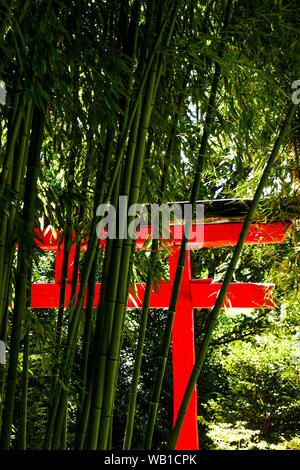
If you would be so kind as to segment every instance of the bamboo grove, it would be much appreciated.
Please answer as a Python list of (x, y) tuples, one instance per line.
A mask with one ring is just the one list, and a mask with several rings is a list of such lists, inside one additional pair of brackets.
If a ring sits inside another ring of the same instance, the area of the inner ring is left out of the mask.
[[(68, 449), (114, 449), (114, 412), (121, 350), (126, 327), (129, 286), (134, 285), (139, 275), (147, 282), (140, 319), (124, 438), (124, 449), (131, 449), (139, 387), (139, 379), (148, 325), (150, 292), (163, 276), (163, 261), (167, 248), (160, 249), (158, 240), (148, 241), (143, 257), (137, 258), (134, 239), (107, 239), (105, 250), (100, 247), (96, 229), (99, 220), (97, 209), (100, 204), (111, 203), (116, 207), (120, 196), (126, 196), (128, 206), (118, 214), (118, 229), (122, 234), (130, 219), (126, 209), (134, 204), (189, 200), (194, 208), (197, 200), (206, 198), (216, 190), (221, 179), (230, 187), (231, 175), (222, 170), (220, 160), (232, 159), (238, 182), (236, 196), (243, 196), (245, 180), (253, 200), (217, 302), (211, 314), (169, 446), (174, 449), (193, 388), (200, 374), (210, 340), (229, 284), (240, 257), (247, 232), (265, 187), (281, 176), (281, 160), (296, 168), (299, 155), (299, 111), (291, 99), (293, 81), (300, 79), (299, 56), (299, 7), (297, 1), (219, 0), (188, 1), (156, 0), (90, 1), (0, 0), (0, 78), (6, 86), (6, 103), (1, 105), (0, 242), (0, 338), (7, 346), (7, 363), (0, 365), (1, 449), (27, 449), (29, 440), (27, 426), (30, 352), (36, 340), (35, 312), (29, 308), (34, 264), (38, 256), (34, 227), (50, 227), (63, 233), (64, 242), (59, 303), (47, 352), (48, 367), (44, 393), (47, 399), (46, 423), (39, 447), (45, 450)], [(151, 449), (170, 346), (172, 329), (187, 246), (185, 238), (182, 245), (166, 322), (158, 347), (160, 351), (153, 377), (153, 389), (145, 424), (143, 449)], [(75, 247), (70, 305), (65, 306), (70, 249)], [(95, 285), (100, 275), (101, 285), (98, 307), (94, 308)], [(81, 243), (88, 243), (83, 257)], [(80, 266), (80, 288), (76, 273)]]

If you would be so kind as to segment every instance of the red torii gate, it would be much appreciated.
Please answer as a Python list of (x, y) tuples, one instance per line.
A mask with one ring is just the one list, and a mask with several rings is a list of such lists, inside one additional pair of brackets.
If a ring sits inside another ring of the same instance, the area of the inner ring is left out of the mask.
[[(221, 284), (213, 283), (213, 279), (199, 280), (192, 280), (191, 273), (190, 251), (188, 251), (181, 284), (173, 328), (172, 352), (173, 358), (174, 410), (174, 423), (195, 360), (194, 337), (194, 323), (193, 312), (194, 308), (213, 308)], [(44, 251), (56, 251), (55, 270), (55, 281), (51, 284), (33, 284), (31, 292), (31, 308), (58, 308), (60, 288), (64, 241), (59, 245), (60, 232), (55, 235), (52, 231), (40, 231), (36, 229), (37, 236), (36, 243)], [(223, 306), (234, 308), (270, 308), (274, 306), (272, 299), (273, 287), (269, 284), (247, 283), (231, 283)], [(192, 230), (200, 230), (204, 237), (200, 247), (198, 242), (192, 242), (188, 245), (191, 249), (230, 246), (236, 245), (243, 223), (220, 223), (213, 224), (194, 225)], [(158, 293), (152, 289), (150, 300), (150, 308), (168, 308), (176, 269), (182, 236), (175, 235), (174, 226), (170, 227), (171, 236), (172, 252), (169, 256), (169, 265), (170, 281), (162, 281)], [(250, 245), (276, 243), (283, 243), (287, 235), (290, 225), (282, 222), (274, 222), (266, 224), (251, 224), (245, 243)], [(197, 410), (197, 395), (195, 387), (180, 434), (176, 450), (198, 450)], [(145, 284), (136, 284), (136, 297), (130, 289), (128, 308), (142, 308)], [(71, 286), (75, 248), (74, 243), (70, 250), (65, 305), (70, 303)], [(136, 245), (137, 250), (142, 248), (149, 232), (149, 228), (145, 231), (141, 230)], [(94, 307), (97, 306), (101, 284), (96, 284), (94, 302)]]

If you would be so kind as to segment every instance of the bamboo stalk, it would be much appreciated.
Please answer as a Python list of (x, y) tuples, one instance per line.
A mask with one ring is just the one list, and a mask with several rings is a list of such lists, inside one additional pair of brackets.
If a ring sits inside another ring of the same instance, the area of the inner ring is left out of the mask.
[[(11, 339), (9, 365), (7, 376), (7, 388), (1, 433), (0, 448), (4, 450), (9, 448), (10, 442), (14, 403), (18, 361), (18, 356), (20, 345), (20, 334), (24, 315), (25, 301), (25, 294), (29, 269), (28, 262), (28, 256), (25, 255), (25, 248), (20, 242), (19, 250), (17, 275), (16, 280), (16, 292)], [(29, 153), (24, 203), (23, 219), (28, 230), (28, 233), (32, 234), (34, 226), (34, 215), (36, 196), (36, 188), (40, 157), (40, 152), (43, 138), (44, 114), (35, 107), (33, 118), (33, 125)]]
[[(50, 449), (53, 435), (55, 420), (58, 412), (60, 415), (60, 420), (55, 431), (57, 436), (61, 431), (62, 419), (61, 414), (64, 410), (64, 405), (66, 402), (66, 396), (68, 392), (68, 386), (71, 376), (77, 339), (85, 293), (86, 288), (91, 267), (95, 254), (98, 245), (96, 235), (90, 237), (90, 241), (86, 256), (86, 260), (85, 267), (81, 283), (76, 304), (73, 312), (70, 312), (71, 319), (71, 323), (68, 331), (68, 335), (65, 347), (63, 363), (62, 377), (65, 384), (65, 388), (63, 391), (61, 386), (58, 382), (54, 392), (54, 399), (49, 416), (46, 435), (45, 434), (44, 448), (45, 450)], [(95, 232), (96, 226), (96, 222), (91, 225)]]
[(15, 111), (16, 115), (13, 121), (13, 128), (11, 132), (10, 138), (8, 140), (7, 145), (7, 149), (3, 165), (1, 174), (0, 181), (1, 190), (3, 191), (6, 185), (10, 169), (13, 161), (14, 151), (16, 143), (20, 128), (22, 118), (24, 103), (25, 105), (25, 98), (23, 94), (17, 109)]
[(26, 111), (20, 138), (20, 144), (14, 156), (14, 171), (12, 177), (12, 188), (15, 194), (15, 203), (10, 210), (10, 216), (7, 224), (5, 219), (2, 233), (2, 237), (6, 231), (5, 245), (2, 246), (5, 247), (3, 266), (0, 269), (2, 275), (0, 285), (0, 332), (4, 311), (6, 298), (8, 293), (7, 291), (9, 284), (10, 275), (13, 256), (15, 249), (14, 243), (15, 239), (14, 233), (15, 229), (16, 205), (19, 203), (21, 198), (20, 189), (22, 178), (27, 161), (28, 152), (27, 147), (29, 137), (29, 133), (32, 119), (32, 103), (30, 101), (26, 103)]
[[(78, 450), (83, 448), (86, 435), (86, 431), (88, 422), (91, 401), (92, 383), (96, 366), (95, 359), (95, 345), (91, 346), (91, 350), (90, 359), (87, 372), (87, 384), (85, 392), (84, 401), (81, 409), (78, 415), (77, 436), (75, 444), (75, 448)], [(102, 308), (106, 293), (108, 277), (108, 271), (110, 262), (112, 247), (112, 240), (108, 239), (106, 245), (102, 276), (101, 288), (97, 310), (95, 330), (95, 337), (94, 342), (99, 342), (99, 337), (101, 339), (103, 322)], [(108, 183), (108, 171), (112, 156), (114, 133), (110, 127), (107, 131), (105, 152), (106, 158), (102, 177), (102, 181)], [(117, 202), (119, 182), (115, 189), (112, 203), (115, 206)], [(105, 185), (101, 184), (101, 193), (98, 199), (103, 201)]]
[(207, 323), (206, 329), (197, 354), (192, 372), (184, 395), (182, 401), (170, 441), (170, 449), (174, 449), (177, 443), (184, 418), (193, 390), (202, 368), (213, 331), (217, 322), (226, 294), (243, 249), (244, 243), (264, 188), (272, 169), (277, 156), (283, 143), (287, 131), (295, 114), (298, 105), (290, 104), (286, 117), (264, 170), (254, 196), (250, 207), (244, 222), (241, 232), (220, 290), (217, 299)]
[[(52, 382), (54, 388), (58, 377), (58, 370), (59, 362), (61, 357), (60, 350), (62, 339), (62, 332), (65, 308), (65, 302), (67, 283), (69, 264), (69, 256), (71, 248), (73, 235), (72, 206), (67, 208), (66, 221), (64, 233), (65, 233), (63, 247), (63, 260), (62, 264), (58, 313), (56, 327), (55, 346), (54, 351), (56, 363), (53, 372)], [(75, 153), (74, 149), (76, 138), (75, 139), (76, 129), (76, 123), (72, 122), (72, 148), (68, 157), (67, 189), (67, 192), (71, 192), (74, 185), (75, 161)], [(76, 272), (73, 273), (77, 277)]]
[[(148, 274), (144, 296), (138, 340), (135, 355), (134, 367), (130, 391), (128, 408), (125, 432), (123, 450), (130, 450), (132, 438), (135, 412), (137, 395), (137, 391), (140, 374), (143, 350), (145, 339), (148, 319), (150, 299), (153, 280), (153, 276), (150, 271)], [(152, 265), (154, 263), (157, 255), (157, 249), (158, 245), (157, 240), (154, 240), (152, 244), (151, 263)]]
[[(144, 441), (144, 449), (151, 449), (152, 441), (161, 391), (163, 381), (165, 372), (168, 354), (171, 342), (172, 330), (184, 266), (186, 257), (189, 235), (191, 230), (192, 220), (188, 220), (185, 225), (185, 231), (183, 235), (171, 296), (167, 319), (162, 342), (153, 388), (151, 400), (149, 406), (149, 410)], [(218, 62), (215, 66), (215, 71), (211, 89), (206, 118), (201, 143), (190, 200), (192, 207), (192, 213), (194, 213), (196, 205), (197, 198), (199, 191), (203, 166), (206, 155), (207, 144), (213, 119), (218, 84), (220, 77), (220, 66)], [(231, 12), (232, 4), (232, 0), (228, 0), (225, 13), (223, 31), (223, 35), (227, 28)], [(222, 57), (224, 44), (222, 46), (218, 55)]]
[[(25, 104), (25, 98), (23, 94), (21, 98), (17, 92), (14, 101), (14, 105), (10, 113), (8, 128), (8, 133), (5, 157), (2, 168), (0, 180), (0, 189), (1, 193), (4, 193), (6, 187), (11, 185), (13, 174), (13, 160), (16, 153), (15, 149), (22, 121), (23, 107)], [(10, 234), (11, 230), (10, 229), (15, 218), (10, 218), (8, 201), (4, 205), (2, 212), (0, 231), (0, 328), (2, 323), (3, 313), (3, 302), (5, 295), (4, 287), (6, 286), (6, 278), (8, 274), (7, 260), (9, 259), (9, 252), (7, 249), (7, 238)], [(26, 150), (21, 145), (20, 152), (20, 162), (16, 166), (17, 170), (17, 174), (19, 174), (21, 168), (23, 157), (22, 150)], [(29, 113), (28, 112), (25, 125), (28, 124)], [(15, 208), (12, 209), (14, 217)], [(22, 143), (25, 141), (22, 138)], [(18, 189), (17, 187), (13, 189)]]
[[(106, 359), (112, 330), (114, 308), (117, 291), (117, 282), (119, 273), (121, 256), (121, 251), (123, 243), (123, 239), (117, 239), (112, 242), (113, 255), (109, 252), (109, 257), (113, 256), (114, 263), (105, 264), (109, 270), (108, 279), (112, 279), (115, 281), (110, 284), (109, 297), (105, 288), (102, 293), (101, 302), (103, 306), (103, 325), (100, 329), (96, 324), (96, 329), (95, 346), (93, 355), (97, 359), (95, 377), (95, 383), (93, 387), (91, 402), (90, 418), (87, 441), (88, 448), (97, 449), (99, 423), (101, 418), (101, 410)], [(123, 190), (123, 194), (127, 195), (129, 190), (129, 184), (131, 176), (134, 158), (138, 128), (140, 120), (140, 104), (135, 117), (133, 128), (131, 132), (126, 161)], [(126, 220), (126, 213), (121, 214), (121, 221), (119, 225), (119, 230), (124, 231), (124, 224)], [(115, 197), (117, 198), (118, 194), (116, 190)]]
[(29, 311), (31, 302), (31, 275), (32, 269), (30, 266), (30, 272), (28, 277), (30, 281), (26, 291), (26, 300), (27, 318), (26, 333), (24, 337), (23, 344), (23, 356), (22, 379), (22, 388), (21, 411), (21, 420), (19, 432), (18, 447), (19, 450), (26, 450), (27, 434), (27, 412), (28, 390), (28, 382), (29, 356), (30, 340), (31, 320)]
[[(124, 308), (126, 308), (126, 297), (128, 278), (128, 271), (130, 259), (132, 240), (127, 237), (123, 244), (121, 264), (120, 265), (120, 277), (118, 283), (118, 295), (114, 304), (115, 310), (113, 320), (111, 338), (105, 376), (102, 413), (100, 422), (101, 430), (99, 445), (99, 449), (106, 449), (113, 404), (114, 394), (114, 387), (116, 378), (122, 327), (124, 315)], [(154, 92), (156, 81), (160, 76), (157, 69), (159, 57), (157, 57), (155, 64), (151, 73), (141, 116), (140, 126), (136, 148), (136, 152), (134, 166), (131, 180), (130, 197), (129, 202), (130, 206), (137, 203), (138, 201), (143, 165), (147, 132), (153, 107)], [(128, 214), (123, 214), (126, 218)]]
[(81, 417), (83, 413), (85, 398), (87, 391), (88, 365), (91, 338), (92, 330), (93, 322), (92, 324), (93, 314), (93, 307), (95, 291), (95, 283), (97, 263), (97, 259), (95, 258), (92, 268), (88, 284), (87, 295), (87, 303), (85, 311), (85, 321), (84, 332), (82, 342), (82, 353), (80, 373), (80, 382), (79, 401), (79, 405), (77, 409), (76, 426), (76, 449), (80, 445), (82, 421)]
[(151, 70), (153, 62), (158, 50), (164, 32), (171, 13), (175, 16), (174, 14), (178, 9), (172, 7), (169, 12), (163, 21), (151, 54), (150, 55), (148, 60), (140, 82), (136, 97), (131, 108), (130, 108), (128, 121), (125, 127), (121, 137), (119, 148), (119, 154), (114, 167), (111, 179), (111, 189), (108, 194), (108, 201), (110, 198), (111, 192), (117, 175), (119, 167), (122, 161), (125, 149), (125, 145), (137, 110), (139, 101), (141, 98)]
[[(121, 326), (123, 322), (123, 316), (127, 286), (129, 257), (131, 248), (131, 240), (125, 240), (122, 245), (122, 240), (117, 240), (116, 246), (120, 247), (118, 259), (119, 263), (118, 278), (120, 272), (120, 280), (116, 283), (115, 298), (110, 300), (109, 311), (106, 311), (106, 315), (115, 310), (110, 328), (111, 332), (108, 339), (112, 338), (111, 345), (108, 349), (109, 351), (106, 368), (102, 370), (105, 371), (105, 381), (103, 381), (103, 405), (100, 424), (101, 428), (101, 434), (99, 437), (99, 448), (104, 449), (106, 448), (111, 418), (111, 413), (114, 393), (113, 393), (117, 369), (120, 340)], [(156, 69), (152, 75), (147, 94), (144, 112), (142, 115), (138, 140), (136, 148), (136, 155), (132, 177), (136, 190), (134, 200), (130, 195), (130, 203), (134, 201), (137, 202), (138, 190), (140, 182), (143, 155), (145, 147), (145, 139), (151, 114), (152, 95), (156, 76)], [(125, 221), (127, 218), (127, 210), (122, 215)]]
[[(128, 279), (128, 270), (130, 259), (132, 240), (127, 237), (123, 244), (121, 264), (120, 267), (120, 278), (118, 282), (118, 296), (116, 299), (112, 334), (105, 375), (103, 402), (100, 425), (101, 431), (99, 438), (98, 448), (102, 449), (106, 449), (111, 419), (115, 393), (114, 388), (116, 380), (123, 322), (124, 322), (124, 314), (126, 307), (127, 299), (126, 295)], [(157, 83), (160, 79), (162, 70), (163, 62), (158, 54), (149, 79), (149, 82), (142, 113), (140, 127), (136, 149), (135, 162), (132, 177), (129, 203), (131, 207), (138, 202), (145, 149), (146, 137), (154, 103), (155, 98), (155, 94), (158, 88)], [(177, 8), (177, 4), (173, 10), (173, 16), (168, 36), (167, 43), (171, 37), (175, 22)], [(165, 20), (162, 20), (163, 25)]]
[[(125, 126), (125, 130), (123, 131), (121, 140), (119, 146), (119, 155), (117, 159), (117, 162), (113, 171), (110, 188), (112, 189), (114, 184), (115, 179), (122, 157), (128, 132), (131, 127), (133, 119), (135, 118), (137, 108), (139, 101), (139, 97), (141, 96), (151, 65), (148, 61), (148, 70), (147, 67), (140, 85), (139, 90), (137, 94), (138, 98), (135, 102), (136, 104), (134, 105), (133, 112), (130, 113), (130, 117), (128, 122)], [(96, 449), (97, 441), (93, 430), (89, 435), (93, 442), (92, 446)], [(97, 415), (100, 413), (97, 411), (99, 408), (94, 406), (95, 415)], [(98, 393), (96, 393), (97, 399), (101, 401), (101, 395)], [(112, 324), (112, 318), (108, 317), (107, 322)], [(98, 420), (98, 417), (96, 416), (93, 417), (93, 410), (91, 420), (95, 419)], [(118, 264), (114, 264), (115, 269), (118, 269)], [(165, 26), (165, 24), (161, 30), (161, 35)], [(108, 332), (111, 328), (108, 324)], [(100, 366), (100, 370), (104, 370), (104, 368)], [(90, 425), (90, 429), (92, 429), (93, 425)], [(158, 43), (160, 39), (159, 37), (157, 43)], [(110, 196), (110, 192), (108, 198), (108, 200)], [(155, 57), (153, 56), (151, 60)], [(117, 276), (114, 277), (117, 279)], [(105, 362), (105, 356), (104, 359)]]
[[(63, 390), (58, 382), (54, 395), (54, 399), (49, 416), (47, 430), (44, 442), (44, 449), (50, 449), (54, 430), (55, 432), (55, 444), (56, 446), (61, 434), (63, 422), (62, 417), (67, 398), (69, 382), (71, 377), (75, 352), (76, 348), (78, 333), (81, 317), (81, 312), (83, 305), (86, 289), (93, 261), (95, 257), (96, 251), (99, 246), (99, 241), (96, 235), (96, 209), (101, 202), (104, 193), (104, 189), (96, 192), (96, 197), (94, 205), (94, 215), (91, 227), (91, 233), (86, 254), (85, 259), (80, 286), (76, 303), (70, 311), (70, 321), (68, 329), (68, 335), (65, 346), (62, 375), (62, 378), (65, 383), (65, 387)], [(96, 188), (101, 187), (101, 180), (103, 176), (99, 171), (96, 183)], [(55, 422), (58, 419), (55, 430), (54, 428)], [(109, 167), (109, 162), (106, 162), (107, 168)], [(106, 156), (110, 159), (110, 154)]]
[(66, 407), (65, 412), (64, 420), (63, 429), (61, 440), (61, 450), (65, 450), (67, 449), (68, 441), (68, 407)]
[[(128, 409), (126, 423), (123, 450), (130, 450), (133, 432), (134, 420), (137, 395), (137, 391), (140, 374), (142, 358), (144, 347), (149, 310), (151, 290), (152, 290), (153, 278), (152, 272), (149, 269), (144, 296), (141, 317), (141, 321), (137, 345), (135, 353), (134, 366), (131, 385), (130, 389)], [(182, 92), (177, 104), (177, 110), (175, 114), (173, 126), (166, 153), (166, 157), (164, 162), (163, 173), (160, 188), (160, 201), (163, 202), (168, 176), (168, 170), (171, 163), (171, 159), (173, 143), (176, 134), (175, 132), (180, 110), (183, 103), (183, 99), (184, 93)], [(154, 264), (157, 258), (158, 240), (155, 239), (152, 241), (150, 267)], [(183, 90), (185, 87), (187, 82), (184, 78), (183, 85)]]

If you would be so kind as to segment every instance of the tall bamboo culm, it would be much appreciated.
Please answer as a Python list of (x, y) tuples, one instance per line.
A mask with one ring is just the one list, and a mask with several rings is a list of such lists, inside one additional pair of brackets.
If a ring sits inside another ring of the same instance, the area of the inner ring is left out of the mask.
[[(16, 292), (14, 308), (10, 348), (10, 355), (7, 376), (7, 385), (1, 433), (0, 447), (2, 450), (9, 449), (10, 443), (14, 403), (18, 361), (18, 357), (20, 346), (20, 339), (21, 329), (24, 317), (25, 305), (25, 295), (28, 278), (29, 268), (28, 261), (28, 246), (24, 247), (24, 242), (19, 244), (18, 257), (18, 261), (16, 281)], [(26, 232), (32, 237), (34, 226), (34, 215), (37, 191), (36, 190), (40, 159), (40, 154), (43, 138), (44, 120), (45, 118), (44, 113), (36, 106), (34, 108), (32, 130), (29, 153), (24, 200), (23, 218), (26, 228)]]
[[(166, 366), (168, 354), (171, 342), (172, 329), (176, 310), (176, 308), (187, 251), (189, 235), (191, 230), (192, 220), (186, 222), (175, 275), (167, 318), (166, 326), (164, 332), (153, 388), (149, 409), (144, 441), (144, 449), (151, 449), (152, 440), (155, 426), (157, 412)], [(215, 65), (215, 71), (211, 89), (209, 101), (199, 153), (190, 200), (192, 207), (192, 213), (194, 214), (201, 181), (201, 177), (204, 161), (206, 154), (207, 144), (213, 119), (217, 91), (221, 70), (218, 61)], [(232, 0), (228, 0), (226, 8), (222, 32), (223, 37), (227, 30), (231, 13), (232, 4)], [(224, 43), (222, 43), (219, 53), (219, 58), (221, 58), (223, 53)]]
[(212, 334), (217, 322), (231, 280), (241, 255), (245, 240), (247, 235), (264, 188), (273, 166), (284, 140), (284, 138), (294, 116), (298, 105), (290, 104), (286, 117), (262, 175), (243, 225), (241, 232), (223, 282), (213, 309), (209, 317), (208, 323), (196, 357), (194, 366), (184, 395), (182, 401), (171, 438), (169, 448), (175, 449), (179, 436), (181, 428), (193, 390), (202, 369)]
[[(98, 364), (96, 369), (95, 382), (93, 387), (94, 405), (91, 405), (91, 411), (87, 444), (89, 449), (102, 448), (106, 448), (109, 429), (111, 420), (111, 413), (106, 413), (105, 417), (101, 418), (102, 412), (102, 400), (105, 399), (105, 408), (111, 410), (111, 406), (113, 401), (117, 360), (113, 362), (112, 368), (106, 368), (106, 359), (110, 337), (114, 338), (114, 345), (115, 351), (119, 350), (121, 326), (123, 322), (123, 315), (127, 286), (127, 277), (123, 274), (128, 272), (128, 268), (130, 248), (130, 243), (126, 248), (126, 253), (122, 247), (122, 240), (116, 240), (113, 249), (114, 262), (111, 267), (112, 272), (108, 275), (111, 281), (109, 299), (105, 300), (103, 313), (104, 317), (105, 344), (100, 345), (101, 352), (99, 356)], [(138, 148), (138, 145), (145, 145), (145, 140), (148, 124), (142, 129), (143, 138), (138, 138), (137, 149), (132, 149), (135, 153), (135, 172), (141, 171), (142, 165), (136, 164), (138, 156), (143, 159), (142, 147)], [(131, 173), (132, 163), (126, 166), (126, 171), (124, 174), (124, 182), (122, 186), (122, 195), (128, 194), (127, 188), (131, 178), (130, 171)], [(154, 50), (158, 47), (159, 40), (168, 21), (164, 20), (160, 29)], [(153, 51), (149, 57), (146, 69), (153, 77), (153, 73), (149, 66), (153, 61), (154, 56)], [(136, 99), (136, 103), (139, 103), (140, 98), (141, 86), (145, 86), (145, 80), (143, 77)], [(120, 226), (121, 232), (125, 219), (122, 213)], [(148, 88), (146, 94), (151, 104), (152, 98)], [(139, 115), (134, 113), (134, 122), (138, 123)], [(121, 284), (118, 283), (118, 271), (123, 273), (120, 279)], [(139, 185), (139, 177), (136, 180), (137, 196)], [(99, 427), (101, 427), (101, 435), (98, 440)], [(108, 375), (108, 383), (106, 377), (104, 381), (106, 372)], [(141, 120), (143, 115), (145, 110), (141, 112)], [(118, 289), (118, 299), (115, 298)], [(137, 111), (137, 106), (132, 107)], [(106, 391), (104, 396), (104, 384)], [(118, 329), (117, 336), (114, 335)], [(133, 201), (130, 196), (130, 203)], [(145, 111), (149, 113), (149, 109)], [(134, 202), (138, 202), (136, 198)], [(126, 269), (122, 268), (126, 265)]]
[[(123, 449), (130, 450), (133, 434), (134, 421), (137, 396), (137, 392), (139, 380), (146, 333), (149, 311), (150, 299), (153, 282), (153, 275), (151, 268), (156, 261), (158, 252), (158, 239), (152, 241), (149, 270), (147, 277), (146, 286), (143, 301), (138, 339), (134, 359), (134, 367), (133, 371), (129, 397), (129, 402), (125, 429)], [(164, 196), (168, 179), (169, 166), (172, 160), (171, 156), (175, 138), (177, 122), (184, 98), (184, 91), (187, 83), (184, 78), (182, 86), (182, 90), (177, 105), (177, 110), (175, 114), (171, 135), (168, 144), (164, 164), (162, 177), (160, 187), (160, 202), (164, 202)]]

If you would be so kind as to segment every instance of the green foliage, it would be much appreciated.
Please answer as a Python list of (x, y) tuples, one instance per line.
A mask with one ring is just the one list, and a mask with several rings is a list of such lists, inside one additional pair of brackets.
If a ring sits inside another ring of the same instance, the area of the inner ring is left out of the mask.
[[(256, 442), (266, 441), (275, 444), (283, 440), (288, 441), (299, 433), (299, 411), (300, 407), (299, 380), (299, 365), (294, 358), (295, 336), (280, 338), (278, 332), (269, 327), (269, 333), (252, 335), (245, 340), (238, 340), (213, 348), (208, 356), (207, 362), (198, 385), (198, 397), (200, 404), (200, 412), (211, 429), (218, 430), (218, 426), (225, 426), (224, 430), (226, 434), (226, 426), (238, 426), (239, 421), (243, 423), (244, 429), (252, 430), (257, 435)], [(227, 442), (230, 448), (231, 437), (228, 430)], [(217, 433), (214, 440), (215, 444), (219, 445), (219, 438)], [(228, 315), (224, 315), (223, 326), (228, 320)], [(234, 316), (235, 323), (239, 323), (239, 316)], [(224, 335), (224, 328), (219, 325), (219, 329)], [(209, 431), (208, 435), (213, 438), (214, 433)], [(240, 439), (250, 440), (245, 436)]]

